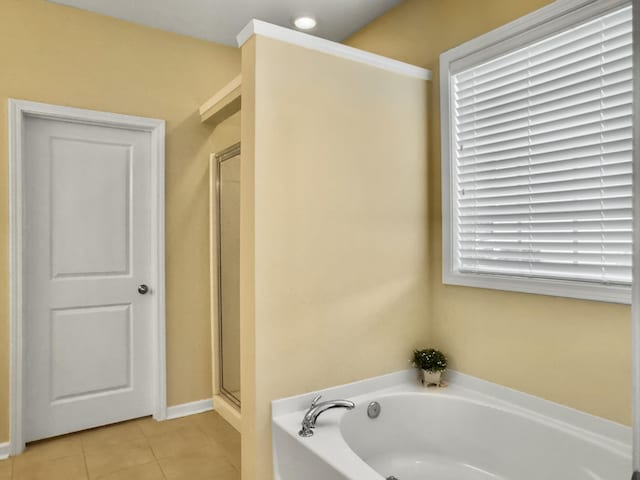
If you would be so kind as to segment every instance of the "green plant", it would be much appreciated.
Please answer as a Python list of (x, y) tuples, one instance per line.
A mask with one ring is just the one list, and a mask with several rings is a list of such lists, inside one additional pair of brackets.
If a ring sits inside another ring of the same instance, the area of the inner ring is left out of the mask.
[(421, 369), (433, 372), (442, 371), (447, 368), (447, 359), (445, 355), (438, 350), (431, 348), (427, 349), (415, 350), (413, 356), (413, 363), (415, 367)]

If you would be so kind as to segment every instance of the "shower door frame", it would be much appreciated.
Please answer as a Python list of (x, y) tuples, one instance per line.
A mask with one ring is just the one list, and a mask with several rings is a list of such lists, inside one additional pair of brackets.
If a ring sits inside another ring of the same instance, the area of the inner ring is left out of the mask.
[(216, 206), (216, 256), (217, 298), (218, 302), (217, 315), (217, 339), (216, 343), (217, 351), (217, 370), (216, 375), (217, 381), (218, 393), (238, 408), (241, 408), (241, 400), (228, 391), (224, 387), (222, 333), (222, 250), (221, 199), (221, 193), (220, 189), (221, 179), (221, 166), (223, 162), (230, 160), (240, 155), (241, 151), (241, 144), (238, 142), (214, 155), (216, 172), (215, 182), (216, 192), (216, 196), (215, 200)]

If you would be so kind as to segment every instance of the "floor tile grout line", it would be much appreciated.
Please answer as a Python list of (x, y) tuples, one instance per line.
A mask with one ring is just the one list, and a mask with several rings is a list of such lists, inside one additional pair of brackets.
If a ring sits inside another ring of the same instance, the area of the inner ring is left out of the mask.
[(147, 419), (149, 419), (156, 420), (152, 418), (154, 417), (148, 417), (148, 416), (140, 419), (136, 422), (139, 429), (142, 433), (142, 434), (145, 438), (148, 441), (150, 437), (154, 436), (152, 435), (148, 435), (144, 428), (140, 425), (141, 422)]
[[(196, 425), (209, 441), (209, 442), (214, 444), (218, 446), (222, 449), (223, 455), (225, 459), (236, 470), (240, 473), (240, 468), (236, 466), (233, 460), (233, 454), (228, 447), (227, 442), (222, 442), (215, 438), (214, 439), (215, 435), (210, 435), (210, 433), (202, 428), (201, 427), (201, 423), (198, 422)], [(219, 417), (224, 420), (222, 416)]]
[(163, 478), (163, 479), (168, 480), (168, 477), (166, 475), (161, 463), (158, 460), (158, 465)]
[(232, 453), (228, 447), (227, 443), (219, 441), (217, 438), (211, 438), (216, 436), (214, 435), (210, 435), (210, 433), (204, 429), (200, 428), (200, 424), (198, 424), (197, 427), (201, 429), (199, 430), (204, 433), (207, 439), (211, 442), (221, 447), (223, 451), (224, 455), (232, 464), (235, 467), (231, 461)]
[(146, 435), (143, 428), (139, 425), (138, 424), (138, 428), (142, 431), (142, 433), (145, 438), (155, 460), (155, 462), (160, 470), (162, 477), (164, 480), (168, 480), (161, 463), (160, 464), (160, 460), (157, 456), (155, 451), (152, 446), (149, 442), (149, 436)]
[(90, 475), (88, 467), (87, 454), (85, 446), (85, 442), (82, 437), (83, 430), (82, 432), (77, 432), (79, 435), (78, 441), (80, 442), (81, 449), (87, 477), (87, 480), (91, 480), (91, 475)]
[[(145, 442), (145, 446), (149, 449), (154, 457), (155, 460), (132, 466), (134, 467), (142, 465), (146, 465), (152, 463), (157, 463), (153, 450), (149, 444), (148, 440), (141, 427), (137, 423), (137, 419), (136, 419), (126, 421), (100, 427), (94, 430), (103, 429), (107, 430), (111, 427), (128, 423), (132, 425), (135, 425)], [(92, 475), (90, 473), (88, 467), (87, 454), (85, 442), (80, 438), (81, 445), (87, 473), (87, 480), (94, 480)], [(92, 446), (99, 450), (110, 446), (99, 442), (95, 445)], [(114, 474), (133, 467), (123, 467), (107, 474), (108, 475)], [(84, 431), (80, 431), (75, 433), (81, 435)], [(100, 479), (97, 476), (95, 480)]]
[(88, 468), (86, 453), (84, 449), (84, 445), (82, 441), (80, 439), (82, 453), (84, 466), (85, 466), (85, 469), (87, 480), (91, 480), (91, 479)]
[(164, 469), (161, 463), (158, 460), (158, 464), (162, 475), (165, 480), (168, 480), (167, 474), (166, 474)]

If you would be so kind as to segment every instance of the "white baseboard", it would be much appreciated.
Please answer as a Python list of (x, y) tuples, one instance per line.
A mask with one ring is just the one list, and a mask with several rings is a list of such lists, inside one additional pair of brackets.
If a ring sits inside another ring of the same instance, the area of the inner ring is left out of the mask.
[(167, 407), (167, 420), (174, 419), (204, 412), (209, 411), (213, 409), (213, 399), (205, 399), (201, 400)]
[(4, 443), (0, 443), (0, 460), (3, 460), (9, 457), (10, 453), (10, 444), (11, 443), (8, 442)]

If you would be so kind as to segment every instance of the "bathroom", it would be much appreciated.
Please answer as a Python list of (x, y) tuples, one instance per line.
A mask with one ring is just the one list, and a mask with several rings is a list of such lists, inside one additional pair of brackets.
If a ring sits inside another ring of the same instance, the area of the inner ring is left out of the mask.
[[(573, 289), (542, 281), (521, 287), (518, 275), (502, 284), (464, 282), (451, 276), (451, 208), (444, 199), (453, 191), (445, 155), (455, 153), (448, 143), (448, 75), (453, 76), (459, 58), (487, 62), (500, 55), (496, 33), (530, 29), (532, 36), (510, 42), (513, 51), (632, 5), (618, 0), (484, 0), (353, 1), (353, 12), (339, 2), (274, 2), (273, 10), (257, 8), (233, 19), (229, 2), (161, 2), (147, 9), (79, 0), (0, 0), (0, 99), (14, 110), (0, 110), (0, 174), (5, 188), (1, 267), (5, 272), (0, 330), (0, 459), (0, 480), (98, 478), (291, 480), (285, 469), (299, 459), (306, 479), (328, 466), (344, 478), (406, 478), (399, 471), (379, 472), (358, 457), (355, 436), (320, 466), (327, 438), (336, 439), (339, 423), (357, 428), (373, 392), (406, 384), (404, 395), (461, 401), (462, 389), (495, 398), (537, 411), (583, 430), (594, 427), (617, 459), (567, 477), (563, 465), (536, 478), (617, 479), (640, 469), (640, 453), (631, 454), (633, 411), (640, 399), (632, 342), (637, 333), (630, 306), (630, 147), (620, 149), (620, 170), (612, 171), (621, 200), (611, 237), (622, 250), (624, 279), (583, 280)], [(162, 399), (134, 420), (75, 434), (17, 437), (30, 413), (17, 395), (20, 358), (29, 384), (30, 350), (21, 358), (16, 331), (16, 224), (15, 115), (44, 120), (53, 114), (40, 104), (163, 121), (143, 124), (149, 136), (164, 134), (164, 167), (158, 217), (164, 234), (154, 240), (164, 275), (134, 283), (151, 289), (138, 297), (164, 310), (152, 336), (166, 339), (155, 354), (154, 397)], [(226, 223), (219, 222), (226, 182), (216, 173), (231, 161), (221, 154), (240, 142), (240, 172), (237, 260), (232, 266), (239, 309), (224, 312), (225, 253), (219, 250)], [(449, 363), (442, 388), (418, 386), (410, 360), (414, 350), (433, 347), (445, 353)], [(336, 409), (320, 415), (312, 438), (297, 437), (303, 415), (317, 392), (326, 400), (354, 400), (355, 410)], [(302, 14), (317, 18), (317, 25), (301, 37), (290, 20)], [(222, 5), (202, 31), (195, 5)], [(555, 434), (526, 437), (529, 452), (553, 443)], [(371, 474), (353, 477), (347, 468), (328, 462), (344, 458)], [(573, 465), (601, 457), (576, 447)], [(510, 421), (499, 417), (486, 428), (507, 434)], [(234, 345), (223, 345), (226, 319), (231, 319)], [(421, 432), (443, 435), (425, 418)], [(511, 474), (496, 468), (494, 478), (530, 478)], [(445, 418), (450, 401), (432, 406)], [(497, 435), (479, 442), (510, 445)], [(508, 456), (495, 451), (487, 453), (498, 464)], [(537, 470), (523, 460), (520, 469), (535, 476)], [(462, 432), (454, 420), (443, 428)], [(381, 399), (380, 421), (389, 412)], [(375, 382), (359, 392), (358, 381)], [(222, 36), (212, 41), (208, 30)]]

